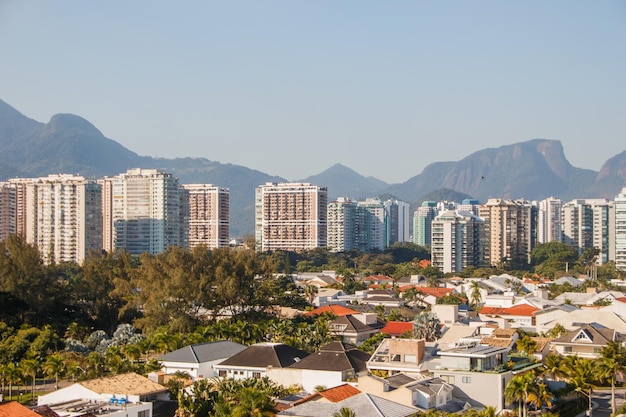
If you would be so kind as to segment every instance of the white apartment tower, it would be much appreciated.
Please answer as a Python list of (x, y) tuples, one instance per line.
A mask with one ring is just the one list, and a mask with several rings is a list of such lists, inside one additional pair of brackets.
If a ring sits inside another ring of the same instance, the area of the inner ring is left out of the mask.
[(615, 261), (617, 269), (622, 271), (626, 271), (626, 188), (625, 186), (617, 196), (616, 196), (614, 201), (615, 205), (615, 247)]
[(187, 190), (189, 197), (189, 247), (193, 248), (197, 246), (203, 245), (210, 249), (225, 247), (229, 246), (229, 226), (230, 222), (229, 211), (229, 189), (220, 187), (209, 184), (186, 184), (181, 187)]
[(257, 250), (264, 251), (284, 250), (299, 251), (327, 246), (327, 189), (307, 183), (267, 183), (256, 188), (255, 203), (255, 236), (257, 244)]
[(355, 247), (364, 252), (369, 252), (373, 250), (384, 250), (386, 239), (386, 210), (384, 205), (379, 198), (367, 198), (366, 200), (357, 202), (357, 206), (354, 229), (355, 239)]
[(126, 249), (130, 254), (140, 254), (144, 253), (155, 254), (160, 253), (170, 246), (188, 247), (188, 192), (180, 186), (177, 178), (161, 170), (136, 168), (114, 177), (106, 177), (101, 181), (103, 188), (103, 243), (106, 250)]
[(469, 212), (461, 212), (449, 210), (437, 215), (432, 222), (431, 257), (432, 265), (444, 273), (457, 273), (469, 266), (479, 267), (484, 265), (484, 220)]
[(549, 198), (539, 201), (537, 205), (538, 209), (537, 216), (537, 243), (560, 242), (562, 241), (562, 212), (561, 214), (562, 204), (561, 200), (550, 196)]
[(331, 252), (342, 252), (351, 250), (355, 248), (355, 222), (357, 206), (357, 202), (345, 197), (339, 197), (337, 200), (328, 204), (327, 213), (327, 246)]
[(87, 180), (81, 176), (65, 175), (51, 175), (46, 177), (15, 181), (20, 185), (26, 185), (18, 194), (24, 191), (19, 203), (24, 205), (24, 230), (23, 235), (27, 242), (34, 244), (38, 247), (45, 262), (73, 262), (82, 264), (90, 250), (102, 250), (102, 225), (101, 186), (94, 181)]
[(599, 249), (600, 253), (597, 263), (602, 264), (614, 258), (615, 238), (615, 204), (605, 199), (577, 199), (564, 204), (562, 210), (562, 222), (563, 242), (575, 248), (580, 256), (586, 249), (593, 248)]

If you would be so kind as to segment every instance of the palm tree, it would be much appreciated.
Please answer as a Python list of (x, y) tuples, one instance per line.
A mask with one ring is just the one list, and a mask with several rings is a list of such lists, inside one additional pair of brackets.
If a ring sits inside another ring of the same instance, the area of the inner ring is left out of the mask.
[(472, 306), (472, 307), (476, 307), (481, 301), (482, 300), (480, 281), (478, 280), (473, 280), (470, 285), (471, 292), (470, 294), (470, 298)]
[(544, 377), (548, 376), (558, 382), (565, 374), (562, 364), (562, 359), (560, 355), (554, 352), (549, 354), (544, 358), (542, 367), (541, 376)]
[(35, 388), (36, 376), (39, 369), (39, 361), (35, 359), (26, 359), (21, 362), (20, 366), (22, 369), (24, 374), (30, 376), (32, 384), (31, 398), (33, 402), (35, 398)]
[(43, 370), (47, 376), (55, 376), (55, 390), (58, 390), (58, 381), (59, 375), (63, 373), (65, 369), (65, 364), (62, 357), (59, 353), (54, 353), (56, 354), (49, 355), (43, 365)]
[(244, 387), (238, 392), (237, 397), (238, 402), (232, 409), (232, 417), (267, 417), (275, 415), (276, 411), (273, 401), (267, 394), (253, 387)]
[(347, 407), (342, 407), (342, 408), (337, 411), (338, 412), (333, 413), (332, 417), (356, 417), (356, 413), (351, 409)]
[(534, 373), (530, 372), (525, 372), (525, 373), (514, 376), (507, 385), (504, 392), (506, 401), (511, 402), (518, 402), (519, 412), (519, 416), (527, 417), (527, 405), (529, 402), (529, 394), (533, 391), (536, 380)]
[(591, 410), (592, 402), (592, 396), (594, 385), (593, 383), (596, 377), (596, 365), (593, 360), (586, 358), (580, 358), (573, 356), (576, 360), (568, 375), (568, 381), (573, 386), (575, 391), (587, 397), (589, 401), (589, 407)]
[(3, 372), (9, 387), (9, 400), (13, 399), (12, 398), (12, 389), (14, 384), (20, 382), (22, 377), (22, 372), (20, 368), (13, 363), (9, 363), (4, 367)]
[(313, 304), (313, 302), (315, 298), (315, 295), (319, 292), (318, 287), (317, 287), (313, 285), (307, 285), (305, 288), (305, 294), (309, 303), (309, 304)]
[(545, 384), (542, 382), (533, 386), (531, 391), (528, 396), (529, 403), (534, 405), (536, 409), (540, 409), (545, 403), (549, 408), (552, 404), (553, 397), (552, 393), (548, 390)]
[(626, 354), (626, 350), (618, 341), (610, 341), (600, 351), (601, 356), (597, 365), (598, 376), (602, 379), (608, 379), (611, 384), (611, 405), (612, 415), (615, 415), (616, 411), (615, 394), (615, 384), (618, 375), (623, 374), (625, 370)]

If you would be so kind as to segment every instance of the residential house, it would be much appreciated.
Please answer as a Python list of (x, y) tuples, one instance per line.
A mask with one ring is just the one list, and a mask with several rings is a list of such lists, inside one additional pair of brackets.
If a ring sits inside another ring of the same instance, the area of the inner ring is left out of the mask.
[(499, 411), (503, 410), (506, 405), (504, 399), (504, 389), (516, 372), (522, 372), (540, 364), (532, 362), (526, 359), (522, 359), (509, 366), (508, 348), (480, 345), (472, 347), (464, 347), (438, 352), (439, 360), (432, 360), (434, 366), (430, 367), (434, 375), (454, 387), (453, 397), (477, 407), (492, 406)]
[(227, 340), (190, 345), (166, 354), (158, 358), (162, 365), (161, 370), (166, 374), (174, 374), (177, 372), (184, 372), (190, 375), (192, 379), (205, 378), (209, 378), (217, 376), (213, 366), (246, 349), (247, 346)]
[(534, 314), (540, 309), (527, 304), (519, 304), (507, 308), (483, 306), (479, 312), (479, 316), (483, 321), (487, 321), (491, 318), (496, 317), (500, 317), (510, 322), (512, 327), (522, 328), (533, 332), (535, 328), (535, 323)]
[(364, 393), (349, 385), (341, 386), (317, 392), (301, 400), (292, 408), (283, 411), (277, 414), (283, 416), (316, 417), (327, 417), (339, 412), (340, 408), (349, 408), (358, 416), (387, 417), (406, 417), (414, 415), (419, 410), (414, 407), (410, 407), (369, 394)]
[(481, 345), (485, 345), (493, 347), (503, 347), (512, 350), (515, 346), (516, 341), (519, 339), (519, 332), (515, 329), (510, 328), (506, 329), (498, 328), (492, 332), (490, 336), (482, 338), (480, 342)]
[(266, 342), (252, 345), (222, 362), (213, 366), (219, 377), (238, 379), (255, 378), (261, 378), (266, 376), (268, 367), (276, 368), (287, 367), (301, 360), (308, 355), (308, 353), (281, 343), (270, 343)]
[(405, 297), (405, 292), (410, 289), (415, 289), (417, 296), (415, 302), (418, 306), (427, 307), (436, 305), (438, 300), (443, 297), (451, 295), (456, 293), (455, 288), (433, 287), (427, 287), (410, 285), (400, 287), (400, 293), (401, 297)]
[(314, 317), (322, 314), (327, 313), (340, 317), (346, 315), (359, 314), (359, 312), (344, 306), (336, 304), (327, 304), (329, 305), (324, 305), (317, 308), (304, 314), (306, 316)]
[(102, 414), (113, 417), (150, 417), (152, 413), (152, 402), (158, 400), (169, 400), (169, 393), (167, 388), (142, 376), (135, 373), (129, 373), (78, 382), (69, 386), (38, 397), (38, 405), (47, 405), (60, 415), (73, 416), (87, 413)]
[(603, 327), (597, 324), (588, 324), (569, 332), (556, 339), (551, 341), (551, 345), (554, 350), (561, 355), (566, 356), (576, 356), (590, 358), (596, 358), (600, 357), (600, 351), (608, 342), (618, 340), (618, 335), (615, 330)]
[(418, 407), (422, 410), (435, 409), (440, 409), (447, 406), (452, 400), (453, 387), (441, 379), (413, 374), (400, 373), (384, 378), (371, 375), (360, 377), (358, 385), (359, 389), (367, 393), (408, 406)]
[(469, 326), (469, 325), (457, 322), (450, 326), (438, 340), (438, 345), (441, 350), (446, 350), (456, 348), (460, 346), (473, 346), (479, 343), (481, 339), (480, 334), (480, 326)]
[(393, 321), (388, 321), (385, 325), (379, 332), (387, 334), (392, 337), (403, 337), (412, 334), (413, 330), (413, 322)]
[(394, 292), (390, 290), (370, 289), (365, 294), (365, 298), (358, 300), (362, 304), (371, 305), (375, 306), (379, 305), (387, 307), (400, 307), (404, 305), (404, 300), (398, 297)]
[(623, 318), (611, 311), (600, 309), (594, 310), (592, 315), (588, 310), (577, 309), (562, 317), (545, 323), (541, 326), (538, 325), (536, 329), (537, 333), (544, 333), (559, 325), (563, 326), (567, 330), (575, 330), (586, 324), (596, 323), (606, 328), (613, 329), (621, 334), (626, 334), (626, 322)]
[(314, 392), (316, 387), (321, 386), (328, 388), (339, 386), (349, 382), (356, 383), (358, 376), (367, 373), (366, 363), (370, 355), (357, 349), (354, 345), (342, 342), (336, 341), (321, 347), (318, 351), (287, 367), (268, 369), (267, 376), (273, 381), (284, 386), (299, 385), (307, 392)]
[(380, 332), (385, 323), (379, 322), (376, 313), (359, 313), (338, 317), (329, 323), (328, 328), (330, 333), (341, 337), (344, 342), (357, 345), (364, 341), (373, 335)]
[(427, 356), (427, 347), (424, 339), (383, 339), (367, 363), (367, 367), (370, 372), (375, 371), (387, 371), (389, 375), (394, 375), (400, 373), (421, 373), (424, 358)]
[(9, 401), (7, 402), (0, 403), (0, 417), (42, 417), (37, 413), (24, 406), (18, 402), (14, 401)]

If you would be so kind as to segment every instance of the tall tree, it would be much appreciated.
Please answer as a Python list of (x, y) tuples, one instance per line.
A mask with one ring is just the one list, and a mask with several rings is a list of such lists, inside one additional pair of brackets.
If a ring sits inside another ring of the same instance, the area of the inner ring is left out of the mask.
[(62, 356), (58, 352), (48, 356), (45, 361), (43, 365), (43, 370), (47, 376), (54, 376), (55, 380), (55, 390), (59, 389), (58, 381), (60, 376), (64, 372), (65, 368), (65, 363)]
[(612, 415), (616, 415), (615, 390), (615, 384), (618, 376), (623, 375), (626, 368), (626, 349), (617, 341), (610, 341), (601, 349), (599, 361), (597, 365), (597, 369), (598, 375), (601, 379), (610, 381), (611, 387), (611, 405)]
[(39, 369), (39, 361), (36, 359), (25, 359), (20, 363), (20, 367), (22, 370), (23, 374), (29, 376), (31, 379), (32, 386), (31, 387), (31, 397), (34, 402), (35, 398), (35, 386), (37, 373)]

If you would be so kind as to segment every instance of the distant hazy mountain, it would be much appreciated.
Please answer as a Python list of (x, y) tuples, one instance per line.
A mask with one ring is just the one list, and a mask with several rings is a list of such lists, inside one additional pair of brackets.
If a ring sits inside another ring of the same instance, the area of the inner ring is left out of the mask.
[[(422, 173), (401, 184), (392, 185), (385, 191), (407, 201), (415, 201), (425, 194), (435, 189), (446, 188), (470, 195), (482, 202), (491, 197), (498, 198), (525, 198), (530, 200), (541, 199), (552, 196), (568, 199), (583, 196), (596, 196), (602, 194), (593, 188), (597, 173), (593, 171), (574, 167), (565, 159), (561, 142), (553, 140), (536, 139), (524, 142), (478, 151), (457, 162), (437, 162), (426, 167)], [(606, 196), (614, 197), (620, 188), (606, 188)]]
[[(560, 141), (537, 139), (530, 141), (478, 151), (457, 162), (436, 162), (426, 167), (422, 173), (400, 184), (389, 185), (373, 177), (365, 177), (338, 163), (321, 173), (301, 180), (328, 188), (330, 200), (340, 196), (359, 198), (371, 196), (392, 196), (413, 204), (445, 195), (448, 200), (469, 196), (484, 201), (490, 197), (538, 199), (553, 196), (566, 200), (574, 198), (593, 197), (613, 198), (626, 183), (626, 150), (608, 160), (599, 172), (574, 167), (566, 160)], [(254, 231), (254, 191), (257, 186), (269, 182), (285, 182), (284, 178), (273, 176), (241, 166), (216, 162), (203, 158), (185, 158), (169, 159), (140, 156), (105, 136), (84, 118), (69, 114), (57, 114), (46, 124), (30, 119), (0, 100), (0, 180), (16, 177), (34, 177), (57, 173), (79, 174), (92, 178), (118, 174), (135, 167), (164, 169), (179, 178), (182, 183), (210, 183), (230, 189), (231, 207), (231, 236), (240, 236)]]
[(339, 163), (338, 163), (320, 173), (299, 181), (327, 187), (329, 202), (339, 197), (343, 196), (358, 199), (363, 199), (367, 197), (375, 196), (383, 189), (387, 188), (390, 185), (373, 177), (364, 177), (353, 170)]

